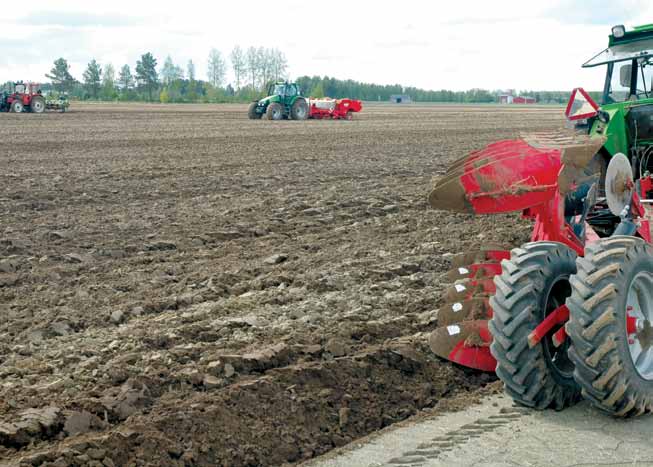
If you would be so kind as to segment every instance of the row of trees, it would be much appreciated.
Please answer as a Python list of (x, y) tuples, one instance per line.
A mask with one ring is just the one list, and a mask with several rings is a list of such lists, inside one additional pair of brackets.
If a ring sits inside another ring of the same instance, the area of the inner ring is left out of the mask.
[(421, 102), (470, 103), (487, 103), (496, 102), (498, 93), (480, 89), (475, 89), (464, 91), (439, 90), (439, 91), (426, 90), (414, 87), (403, 87), (399, 84), (391, 85), (381, 85), (350, 80), (339, 80), (334, 78), (314, 76), (304, 76), (297, 79), (303, 90), (310, 90), (310, 95), (317, 97), (327, 96), (336, 98), (345, 96), (368, 101), (387, 101), (393, 95), (405, 94), (410, 96), (413, 101)]
[[(184, 67), (177, 65), (169, 55), (158, 70), (158, 60), (149, 52), (142, 55), (133, 69), (125, 63), (117, 72), (112, 64), (100, 65), (94, 58), (89, 62), (80, 82), (71, 75), (69, 63), (63, 58), (57, 59), (47, 77), (56, 91), (65, 91), (80, 99), (125, 100), (141, 100), (167, 102), (239, 102), (252, 100), (264, 93), (268, 83), (287, 78), (287, 61), (284, 54), (277, 49), (249, 47), (245, 50), (236, 45), (227, 58), (215, 47), (208, 54), (206, 80), (197, 79), (195, 63), (190, 59)], [(347, 97), (370, 101), (387, 101), (391, 95), (408, 94), (415, 102), (486, 103), (496, 102), (499, 91), (476, 89), (466, 91), (426, 90), (414, 87), (403, 87), (399, 84), (384, 85), (316, 76), (301, 76), (297, 81), (304, 94), (316, 97)], [(566, 103), (569, 97), (569, 91), (522, 91), (522, 94), (532, 96), (542, 103)], [(227, 72), (231, 68), (234, 79), (233, 83), (226, 83)]]
[[(245, 50), (237, 45), (231, 52), (228, 59), (218, 50), (214, 48), (209, 53), (207, 61), (207, 80), (197, 79), (195, 63), (191, 60), (183, 67), (175, 64), (170, 56), (166, 57), (160, 69), (156, 58), (149, 52), (142, 55), (132, 72), (130, 65), (123, 65), (117, 73), (112, 64), (100, 65), (94, 58), (88, 63), (80, 81), (71, 75), (69, 63), (63, 57), (55, 60), (53, 67), (47, 77), (56, 91), (67, 92), (73, 96), (81, 99), (124, 100), (141, 100), (169, 102), (178, 102), (247, 100), (261, 93), (269, 81), (285, 79), (287, 75), (287, 60), (282, 51), (273, 48), (251, 47)], [(230, 65), (235, 78), (234, 85), (224, 83)]]
[(63, 57), (55, 60), (53, 67), (46, 77), (50, 79), (52, 87), (59, 92), (67, 92), (78, 98), (85, 98), (114, 100), (120, 97), (138, 98), (136, 91), (139, 90), (146, 94), (149, 100), (153, 100), (154, 95), (159, 82), (156, 68), (157, 62), (151, 53), (146, 53), (137, 61), (134, 75), (129, 65), (124, 65), (120, 70), (117, 76), (113, 65), (108, 64), (103, 68), (94, 58), (89, 62), (83, 74), (82, 83), (72, 76), (69, 63)]
[[(315, 97), (348, 97), (370, 101), (387, 101), (392, 95), (403, 94), (409, 95), (414, 102), (471, 103), (490, 103), (497, 102), (498, 96), (504, 92), (499, 90), (474, 89), (463, 91), (439, 90), (426, 90), (414, 87), (403, 87), (397, 84), (393, 85), (381, 85), (350, 80), (340, 80), (328, 77), (311, 76), (302, 76), (296, 80), (304, 92)], [(522, 95), (535, 97), (538, 103), (562, 104), (568, 102), (570, 95), (570, 91), (532, 91), (524, 90), (520, 92), (512, 90), (513, 95)], [(590, 92), (591, 96), (598, 102), (601, 97), (601, 92)]]

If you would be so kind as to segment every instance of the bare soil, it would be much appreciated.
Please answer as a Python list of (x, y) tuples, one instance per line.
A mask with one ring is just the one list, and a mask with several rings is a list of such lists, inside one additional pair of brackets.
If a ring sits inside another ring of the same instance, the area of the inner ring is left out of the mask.
[(557, 128), (561, 122), (560, 109), (549, 108), (369, 105), (354, 121), (267, 122), (246, 120), (246, 106), (74, 105), (68, 114), (0, 114), (0, 317), (0, 465), (199, 465), (248, 466), (296, 463), (321, 454), (427, 409), (445, 407), (448, 398), (476, 400), (480, 389), (493, 378), (437, 359), (429, 353), (425, 338), (435, 325), (451, 254), (478, 248), (487, 243), (518, 244), (527, 238), (529, 228), (514, 216), (479, 218), (430, 210), (425, 202), (433, 176), (443, 173), (448, 163), (488, 143), (524, 132)]

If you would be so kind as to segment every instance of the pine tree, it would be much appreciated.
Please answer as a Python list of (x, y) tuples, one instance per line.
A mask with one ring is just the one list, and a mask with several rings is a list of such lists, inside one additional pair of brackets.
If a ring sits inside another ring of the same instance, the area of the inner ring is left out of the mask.
[(101, 80), (102, 70), (100, 66), (94, 58), (89, 63), (83, 75), (84, 82), (87, 92), (93, 99), (97, 99), (101, 85)]
[(133, 89), (134, 81), (129, 65), (125, 64), (121, 69), (119, 74), (118, 81), (118, 85), (121, 90), (126, 91)]
[(54, 65), (49, 74), (44, 75), (51, 80), (55, 88), (60, 92), (69, 91), (75, 82), (75, 80), (70, 73), (70, 67), (67, 61), (63, 58), (60, 58), (54, 61)]
[(141, 56), (141, 59), (137, 61), (136, 70), (136, 77), (138, 84), (147, 90), (149, 102), (153, 100), (153, 93), (158, 85), (159, 84), (158, 75), (156, 69), (157, 61), (152, 54), (149, 52)]

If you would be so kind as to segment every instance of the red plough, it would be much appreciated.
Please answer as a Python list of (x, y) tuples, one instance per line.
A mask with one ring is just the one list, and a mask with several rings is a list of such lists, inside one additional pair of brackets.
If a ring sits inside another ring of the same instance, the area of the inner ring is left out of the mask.
[[(429, 197), (430, 204), (439, 208), (476, 214), (494, 214), (521, 211), (523, 216), (535, 222), (531, 242), (559, 242), (582, 255), (584, 244), (574, 230), (580, 228), (564, 216), (564, 195), (576, 188), (585, 175), (581, 168), (586, 166), (604, 143), (604, 139), (561, 133), (528, 135), (522, 139), (497, 142), (454, 164), (439, 181)], [(461, 254), (454, 261), (453, 268), (446, 276), (453, 284), (439, 313), (441, 327), (431, 335), (430, 344), (436, 354), (460, 364), (487, 371), (494, 371), (496, 362), (490, 353), (487, 322), (495, 315), (489, 299), (497, 293), (492, 279), (502, 273), (502, 260), (509, 260), (512, 252), (496, 247), (489, 247), (479, 252)], [(552, 319), (532, 336), (533, 341), (564, 321)], [(555, 338), (565, 339), (562, 330)]]

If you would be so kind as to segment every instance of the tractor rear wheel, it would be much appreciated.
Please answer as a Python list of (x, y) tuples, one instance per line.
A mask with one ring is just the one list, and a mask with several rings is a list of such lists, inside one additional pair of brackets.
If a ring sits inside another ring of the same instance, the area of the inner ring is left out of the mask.
[(15, 113), (20, 113), (24, 111), (24, 106), (21, 100), (14, 100), (11, 105), (10, 110), (10, 112)]
[(281, 104), (276, 102), (273, 102), (268, 105), (266, 112), (266, 116), (268, 120), (283, 120), (283, 108)]
[(572, 280), (572, 294), (568, 302), (571, 317), (566, 329), (571, 340), (569, 355), (575, 365), (574, 377), (582, 389), (582, 395), (597, 407), (616, 416), (628, 416), (637, 415), (650, 411), (653, 405), (653, 247), (639, 238), (623, 236), (613, 236), (600, 241), (587, 247), (585, 257), (577, 259), (578, 273)]
[(30, 104), (30, 108), (31, 112), (36, 113), (43, 113), (45, 110), (45, 101), (43, 97), (37, 96), (38, 97), (33, 97)]
[(308, 117), (308, 105), (305, 99), (301, 98), (297, 98), (293, 104), (291, 110), (291, 118), (294, 120), (306, 120)]
[(250, 104), (248, 108), (248, 118), (251, 119), (261, 119), (262, 115), (262, 114), (257, 113), (256, 110), (258, 106), (258, 102), (255, 101)]
[(490, 351), (497, 361), (496, 373), (503, 382), (507, 393), (519, 404), (538, 409), (554, 408), (559, 410), (578, 401), (580, 390), (573, 378), (573, 365), (567, 356), (567, 346), (554, 347), (552, 335), (556, 328), (531, 348), (529, 344), (529, 336), (549, 314), (563, 305), (571, 292), (570, 277), (576, 273), (576, 254), (565, 245), (553, 242), (533, 242), (511, 251), (511, 259), (502, 261), (502, 274), (495, 277), (496, 293), (490, 300), (493, 313), (489, 326), (493, 339)]

